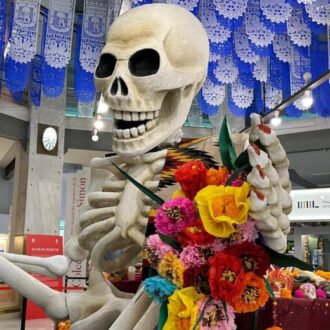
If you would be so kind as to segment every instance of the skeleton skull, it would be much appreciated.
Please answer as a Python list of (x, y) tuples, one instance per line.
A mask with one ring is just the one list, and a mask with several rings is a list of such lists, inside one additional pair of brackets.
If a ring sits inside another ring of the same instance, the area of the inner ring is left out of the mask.
[(300, 290), (304, 293), (305, 298), (314, 299), (316, 298), (316, 289), (314, 285), (310, 283), (305, 283), (300, 286)]
[(120, 16), (112, 25), (95, 74), (95, 84), (102, 93), (105, 101), (114, 114), (113, 149), (117, 154), (128, 156), (140, 155), (161, 144), (167, 143), (178, 136), (184, 123), (193, 99), (205, 80), (209, 53), (208, 48), (208, 39), (201, 23), (189, 11), (174, 5), (155, 4), (138, 7)]

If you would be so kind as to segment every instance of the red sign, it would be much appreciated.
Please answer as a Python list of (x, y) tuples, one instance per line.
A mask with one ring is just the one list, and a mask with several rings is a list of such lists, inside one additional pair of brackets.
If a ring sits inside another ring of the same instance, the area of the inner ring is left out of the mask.
[[(30, 256), (43, 257), (50, 257), (56, 255), (63, 255), (63, 244), (61, 236), (47, 235), (27, 235), (26, 246), (26, 254)], [(39, 319), (48, 318), (45, 312), (39, 307), (32, 302), (28, 300), (27, 302), (26, 317), (27, 320), (32, 319)], [(57, 279), (53, 279), (45, 276), (36, 274), (32, 274), (35, 278), (42, 282), (53, 289), (60, 291), (62, 291), (63, 283), (62, 278)]]

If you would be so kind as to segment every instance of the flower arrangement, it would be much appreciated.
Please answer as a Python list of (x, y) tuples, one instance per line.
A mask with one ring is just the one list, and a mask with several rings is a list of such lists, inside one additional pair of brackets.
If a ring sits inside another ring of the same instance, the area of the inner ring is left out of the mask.
[[(170, 330), (177, 329), (181, 330), (216, 329), (227, 330), (236, 329), (234, 313), (253, 312), (264, 306), (270, 296), (275, 298), (271, 285), (265, 276), (271, 263), (280, 266), (294, 266), (304, 269), (311, 269), (309, 266), (291, 256), (285, 256), (274, 251), (262, 244), (262, 236), (258, 237), (255, 221), (250, 216), (250, 200), (253, 194), (259, 194), (262, 201), (265, 195), (250, 186), (246, 179), (252, 170), (247, 150), (236, 157), (226, 118), (222, 126), (219, 139), (220, 153), (224, 166), (217, 168), (206, 168), (202, 161), (194, 161), (188, 162), (178, 168), (175, 173), (175, 179), (181, 186), (173, 195), (171, 200), (165, 201), (136, 181), (113, 163), (116, 168), (139, 189), (160, 206), (157, 211), (154, 220), (156, 234), (148, 237), (145, 249), (145, 254), (150, 265), (159, 275), (145, 279), (144, 284), (145, 291), (157, 302), (161, 302), (158, 329)], [(255, 143), (254, 147), (260, 152), (259, 148)]]
[(147, 238), (146, 254), (150, 264), (160, 274), (145, 280), (145, 291), (158, 302), (166, 302), (168, 315), (161, 329), (236, 329), (234, 321), (234, 313), (241, 313), (255, 311), (264, 306), (269, 297), (264, 276), (270, 265), (270, 258), (263, 247), (254, 242), (258, 236), (254, 221), (248, 216), (250, 187), (242, 175), (240, 179), (231, 180), (231, 184), (226, 185), (232, 174), (226, 167), (206, 169), (202, 162), (188, 162), (176, 170), (175, 177), (181, 187), (180, 191), (175, 192), (172, 199), (163, 203), (158, 210), (154, 221), (157, 233)]

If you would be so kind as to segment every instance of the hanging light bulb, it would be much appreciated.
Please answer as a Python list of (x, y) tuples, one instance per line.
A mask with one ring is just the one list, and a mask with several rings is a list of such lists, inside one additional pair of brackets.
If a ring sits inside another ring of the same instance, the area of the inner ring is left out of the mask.
[(97, 114), (96, 116), (96, 120), (94, 122), (94, 127), (95, 129), (100, 130), (102, 129), (104, 125), (101, 119), (102, 119), (102, 115), (101, 114)]
[(276, 127), (280, 125), (282, 121), (282, 120), (279, 116), (279, 111), (275, 111), (274, 113), (274, 117), (272, 118), (270, 123), (271, 123), (272, 126)]
[(97, 112), (98, 114), (102, 114), (107, 113), (109, 109), (107, 104), (105, 103), (102, 95), (101, 95), (98, 106)]
[(313, 103), (313, 99), (312, 92), (310, 90), (306, 90), (304, 93), (303, 98), (302, 96), (301, 102), (305, 110), (309, 109), (312, 105)]
[(96, 142), (99, 140), (99, 136), (97, 135), (97, 131), (95, 128), (94, 133), (94, 135), (92, 135), (92, 139), (95, 143)]

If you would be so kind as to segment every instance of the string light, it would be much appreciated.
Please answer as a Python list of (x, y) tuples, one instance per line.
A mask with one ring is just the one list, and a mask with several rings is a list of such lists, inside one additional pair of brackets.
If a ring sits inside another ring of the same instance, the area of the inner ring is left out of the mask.
[(310, 90), (306, 90), (304, 93), (304, 95), (302, 99), (301, 98), (301, 102), (305, 110), (309, 109), (312, 105), (313, 103), (313, 99), (312, 92)]
[(102, 115), (101, 114), (97, 114), (96, 116), (96, 120), (94, 122), (94, 128), (98, 130), (101, 130), (104, 126), (104, 125), (101, 119), (102, 119)]
[(109, 109), (107, 104), (105, 103), (102, 95), (101, 95), (98, 106), (97, 113), (99, 114), (103, 114), (107, 113)]
[(279, 116), (279, 111), (275, 111), (274, 113), (274, 117), (271, 120), (271, 125), (275, 127), (279, 126), (281, 124), (282, 120)]

